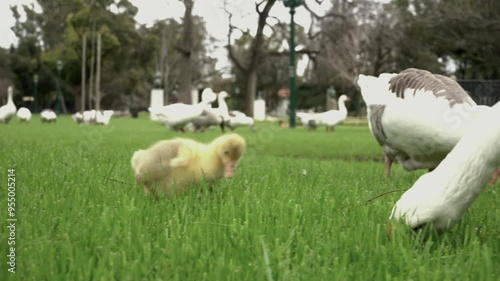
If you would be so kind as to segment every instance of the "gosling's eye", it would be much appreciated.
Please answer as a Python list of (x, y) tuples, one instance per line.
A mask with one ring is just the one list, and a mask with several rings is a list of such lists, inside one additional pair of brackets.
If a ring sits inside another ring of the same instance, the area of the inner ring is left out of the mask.
[(225, 156), (226, 155), (229, 155), (229, 151), (225, 150), (227, 151), (224, 151)]

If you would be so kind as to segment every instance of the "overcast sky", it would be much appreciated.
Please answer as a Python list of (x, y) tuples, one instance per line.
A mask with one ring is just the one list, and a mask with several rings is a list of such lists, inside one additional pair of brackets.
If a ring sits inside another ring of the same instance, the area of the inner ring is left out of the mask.
[[(223, 46), (225, 43), (228, 27), (227, 16), (222, 8), (223, 0), (196, 0), (193, 13), (204, 18), (208, 32), (221, 41), (214, 48), (213, 56), (219, 60), (218, 69), (228, 65), (226, 52)], [(183, 4), (177, 0), (130, 0), (138, 8), (138, 12), (136, 16), (136, 22), (144, 24), (151, 25), (157, 20), (168, 18), (180, 19), (183, 15), (184, 9)], [(14, 19), (9, 8), (10, 5), (30, 4), (36, 1), (30, 0), (2, 0), (0, 3), (0, 46), (7, 47), (18, 42), (10, 29), (14, 23)], [(254, 31), (256, 23), (256, 14), (254, 10), (254, 1), (244, 0), (229, 0), (230, 8), (234, 13), (234, 24), (239, 27), (244, 29), (249, 28)], [(286, 22), (290, 22), (289, 9), (284, 7), (282, 1), (278, 1), (271, 11), (272, 15)], [(296, 14), (296, 23), (308, 28), (310, 24), (310, 16), (303, 7), (298, 7)], [(330, 6), (329, 1), (324, 1), (324, 5), (311, 7), (321, 15)], [(304, 60), (298, 67), (299, 72), (306, 65)], [(313, 6), (315, 1), (310, 1)]]
[[(173, 18), (180, 19), (183, 14), (184, 6), (179, 0), (133, 0), (131, 1), (138, 9), (138, 13), (135, 19), (140, 23), (152, 24), (156, 20), (168, 18)], [(207, 28), (211, 34), (219, 38), (223, 39), (227, 30), (227, 17), (222, 7), (223, 0), (197, 0), (195, 3), (194, 13), (204, 18), (207, 24)], [(36, 1), (31, 0), (2, 0), (0, 3), (0, 46), (7, 47), (12, 43), (16, 42), (15, 37), (10, 28), (14, 23), (14, 19), (9, 8), (10, 5), (15, 5), (30, 4)], [(235, 23), (243, 27), (251, 27), (255, 26), (255, 22), (254, 1), (242, 0), (228, 0), (230, 7), (240, 18), (235, 18)], [(289, 21), (289, 10), (283, 6), (282, 1), (278, 1), (272, 9), (272, 15), (276, 16), (286, 21)], [(296, 18), (296, 23), (303, 25), (308, 26), (310, 22), (309, 16), (303, 7), (297, 9)], [(329, 7), (328, 1), (323, 1), (326, 3), (321, 6), (314, 6), (313, 8), (320, 13)]]

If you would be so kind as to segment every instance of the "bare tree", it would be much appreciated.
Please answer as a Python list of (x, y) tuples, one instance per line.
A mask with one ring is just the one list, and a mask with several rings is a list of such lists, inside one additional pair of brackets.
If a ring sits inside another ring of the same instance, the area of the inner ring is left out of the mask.
[(263, 0), (260, 2), (255, 4), (255, 8), (258, 15), (258, 22), (256, 34), (254, 35), (250, 45), (249, 56), (246, 62), (242, 62), (234, 53), (232, 45), (232, 39), (233, 31), (238, 28), (232, 24), (232, 14), (225, 8), (227, 14), (229, 19), (228, 45), (227, 45), (229, 57), (236, 67), (243, 73), (246, 78), (245, 105), (245, 113), (249, 116), (253, 116), (253, 108), (257, 87), (257, 79), (258, 69), (263, 57), (264, 51), (264, 42), (265, 40), (263, 30), (267, 23), (266, 21), (269, 16), (269, 12), (277, 0)]

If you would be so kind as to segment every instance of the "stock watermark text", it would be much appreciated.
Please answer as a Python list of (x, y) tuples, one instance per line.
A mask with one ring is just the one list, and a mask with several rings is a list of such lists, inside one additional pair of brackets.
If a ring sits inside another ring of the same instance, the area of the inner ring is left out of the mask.
[(15, 247), (16, 241), (16, 222), (17, 222), (15, 205), (16, 197), (16, 176), (15, 169), (7, 169), (7, 186), (8, 192), (7, 201), (7, 211), (8, 215), (6, 228), (8, 229), (9, 233), (7, 242), (8, 246), (7, 245), (8, 252), (7, 257), (8, 271), (15, 274), (16, 266), (16, 251)]

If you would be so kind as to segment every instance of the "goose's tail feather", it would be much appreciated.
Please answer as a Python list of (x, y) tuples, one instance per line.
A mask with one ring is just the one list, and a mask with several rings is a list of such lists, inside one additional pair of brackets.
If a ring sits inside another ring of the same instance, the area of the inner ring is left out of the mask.
[(360, 88), (362, 96), (367, 106), (371, 105), (380, 104), (386, 104), (391, 97), (396, 97), (389, 91), (389, 82), (396, 74), (383, 73), (378, 77), (367, 75), (360, 74), (358, 78), (357, 83)]

